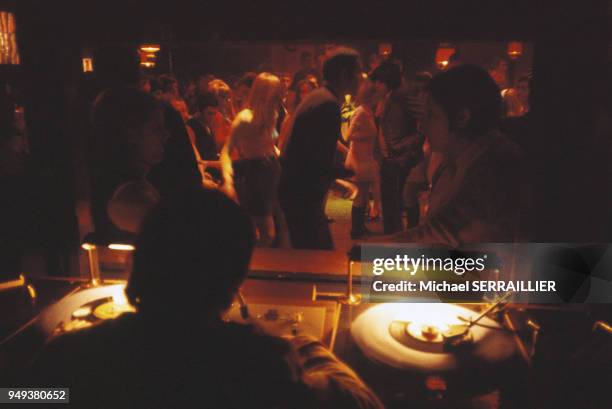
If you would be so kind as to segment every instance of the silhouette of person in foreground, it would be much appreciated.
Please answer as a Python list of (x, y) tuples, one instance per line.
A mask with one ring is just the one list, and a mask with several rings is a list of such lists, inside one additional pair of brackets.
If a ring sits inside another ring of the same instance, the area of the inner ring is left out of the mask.
[(254, 326), (227, 322), (221, 318), (245, 278), (255, 242), (254, 232), (249, 216), (236, 204), (220, 192), (203, 188), (190, 190), (162, 200), (146, 217), (136, 242), (132, 274), (125, 293), (137, 311), (77, 332), (62, 335), (51, 341), (34, 363), (27, 384), (41, 386), (70, 387), (70, 407), (83, 408), (292, 408), (383, 408), (373, 393), (350, 368), (341, 362), (315, 339), (302, 336), (286, 339), (265, 335)]

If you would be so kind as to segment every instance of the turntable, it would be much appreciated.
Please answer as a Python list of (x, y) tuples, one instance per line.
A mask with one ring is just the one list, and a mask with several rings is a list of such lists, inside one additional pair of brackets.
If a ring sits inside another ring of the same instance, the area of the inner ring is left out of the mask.
[(515, 342), (496, 321), (486, 317), (470, 328), (469, 323), (480, 316), (477, 312), (461, 306), (449, 304), (408, 304), (393, 303), (377, 305), (369, 309), (358, 317), (351, 327), (351, 335), (357, 346), (366, 357), (375, 363), (387, 365), (393, 368), (423, 372), (440, 372), (456, 370), (465, 358), (488, 363), (500, 362), (510, 357), (515, 351)]
[(80, 287), (64, 298), (41, 313), (37, 322), (47, 335), (58, 335), (62, 333), (89, 327), (105, 320), (116, 318), (124, 313), (135, 312), (134, 308), (128, 301), (124, 292), (125, 284), (102, 285), (87, 287)]
[(337, 353), (362, 376), (388, 405), (420, 402), (443, 401), (447, 399), (470, 399), (494, 392), (498, 394), (500, 390), (517, 383), (514, 377), (525, 373), (526, 365), (519, 352), (514, 332), (488, 315), (495, 308), (475, 304), (468, 307), (453, 304), (389, 303), (388, 304), (364, 305), (354, 308), (356, 317), (343, 334)]

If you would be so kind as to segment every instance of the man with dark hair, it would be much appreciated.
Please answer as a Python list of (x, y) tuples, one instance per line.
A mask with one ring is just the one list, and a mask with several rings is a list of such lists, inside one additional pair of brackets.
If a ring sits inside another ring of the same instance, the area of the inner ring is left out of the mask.
[(215, 117), (218, 115), (218, 99), (209, 91), (198, 96), (196, 100), (196, 106), (197, 110), (193, 117), (187, 121), (187, 126), (189, 126), (195, 136), (195, 147), (198, 151), (201, 160), (206, 161), (205, 172), (212, 177), (213, 181), (220, 182), (221, 178), (219, 155), (215, 140), (215, 136), (212, 130)]
[(485, 242), (511, 242), (520, 234), (519, 215), (524, 208), (524, 179), (521, 174), (520, 155), (518, 148), (499, 132), (502, 109), (501, 97), (498, 86), (485, 70), (477, 66), (463, 65), (438, 74), (429, 84), (425, 115), (423, 121), (423, 132), (428, 137), (432, 151), (442, 155), (443, 161), (432, 177), (429, 207), (426, 219), (418, 227), (404, 231), (392, 236), (392, 240), (444, 244), (456, 247), (466, 243)]
[(346, 175), (336, 164), (335, 157), (338, 140), (341, 133), (341, 119), (340, 108), (345, 94), (355, 95), (361, 76), (361, 67), (358, 53), (351, 49), (339, 48), (325, 60), (323, 70), (325, 83), (323, 87), (311, 92), (300, 104), (296, 110), (292, 129), (287, 138), (282, 156), (283, 172), (281, 176), (279, 198), (284, 211), (293, 247), (308, 249), (333, 249), (333, 243), (324, 211), (325, 196), (335, 178)]
[(196, 104), (197, 112), (187, 123), (195, 133), (195, 143), (200, 155), (203, 160), (212, 161), (218, 160), (215, 141), (212, 131), (212, 124), (218, 109), (218, 101), (212, 93), (205, 93), (197, 97)]
[[(423, 138), (417, 131), (417, 122), (410, 108), (407, 92), (400, 90), (401, 80), (401, 68), (396, 64), (387, 60), (369, 75), (379, 94), (380, 101), (376, 114), (378, 122), (378, 135), (375, 154), (379, 162), (380, 172), (380, 183), (384, 233), (392, 234), (402, 230), (403, 191), (406, 178), (412, 167), (416, 165), (422, 157), (422, 150)], [(409, 224), (418, 217), (418, 206), (413, 206), (409, 211)]]
[(77, 408), (176, 408), (181, 407), (286, 409), (321, 408), (377, 409), (383, 407), (376, 397), (354, 372), (314, 339), (302, 336), (287, 340), (263, 334), (256, 326), (224, 322), (221, 315), (230, 305), (245, 278), (255, 242), (255, 235), (249, 216), (235, 203), (218, 191), (200, 188), (186, 191), (160, 203), (147, 217), (136, 242), (132, 274), (125, 292), (136, 310), (88, 329), (64, 335), (52, 341), (35, 363), (28, 381), (31, 385), (70, 387), (70, 404)]

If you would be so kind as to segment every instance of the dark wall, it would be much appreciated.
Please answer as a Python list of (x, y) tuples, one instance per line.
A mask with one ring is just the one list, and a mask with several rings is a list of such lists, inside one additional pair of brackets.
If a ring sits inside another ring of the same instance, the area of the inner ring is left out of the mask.
[(541, 241), (610, 241), (612, 232), (610, 221), (612, 214), (610, 167), (611, 139), (598, 139), (595, 124), (601, 111), (601, 91), (610, 80), (606, 70), (609, 36), (606, 12), (606, 2), (591, 2), (564, 6), (563, 16), (572, 16), (566, 24), (552, 26), (555, 30), (542, 30), (536, 41), (534, 70), (533, 109), (534, 126), (533, 131), (532, 172), (536, 188), (536, 218), (537, 238)]

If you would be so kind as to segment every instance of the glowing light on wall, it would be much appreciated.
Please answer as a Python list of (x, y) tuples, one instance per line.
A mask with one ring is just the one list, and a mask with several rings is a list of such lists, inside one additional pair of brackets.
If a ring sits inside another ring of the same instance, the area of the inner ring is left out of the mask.
[(13, 13), (4, 11), (0, 11), (0, 64), (11, 65), (20, 65), (20, 57), (17, 44), (15, 19)]
[(161, 50), (159, 45), (150, 44), (148, 45), (142, 45), (140, 48), (141, 51), (147, 53), (155, 53)]
[(447, 68), (449, 61), (450, 57), (455, 53), (455, 49), (452, 45), (448, 44), (440, 44), (436, 52), (435, 59), (436, 64), (438, 68), (442, 70)]
[(151, 68), (155, 67), (157, 59), (157, 54), (161, 48), (158, 44), (144, 44), (139, 47), (140, 63), (141, 66), (147, 68)]
[(82, 60), (83, 72), (87, 73), (88, 72), (93, 72), (93, 60), (94, 59), (85, 57), (86, 58), (82, 58)]
[(109, 249), (121, 251), (131, 251), (135, 250), (135, 247), (134, 246), (130, 244), (112, 243), (108, 245), (108, 247)]
[(521, 42), (513, 41), (508, 43), (507, 52), (508, 56), (512, 59), (516, 59), (520, 57), (522, 55), (523, 51), (523, 45)]

